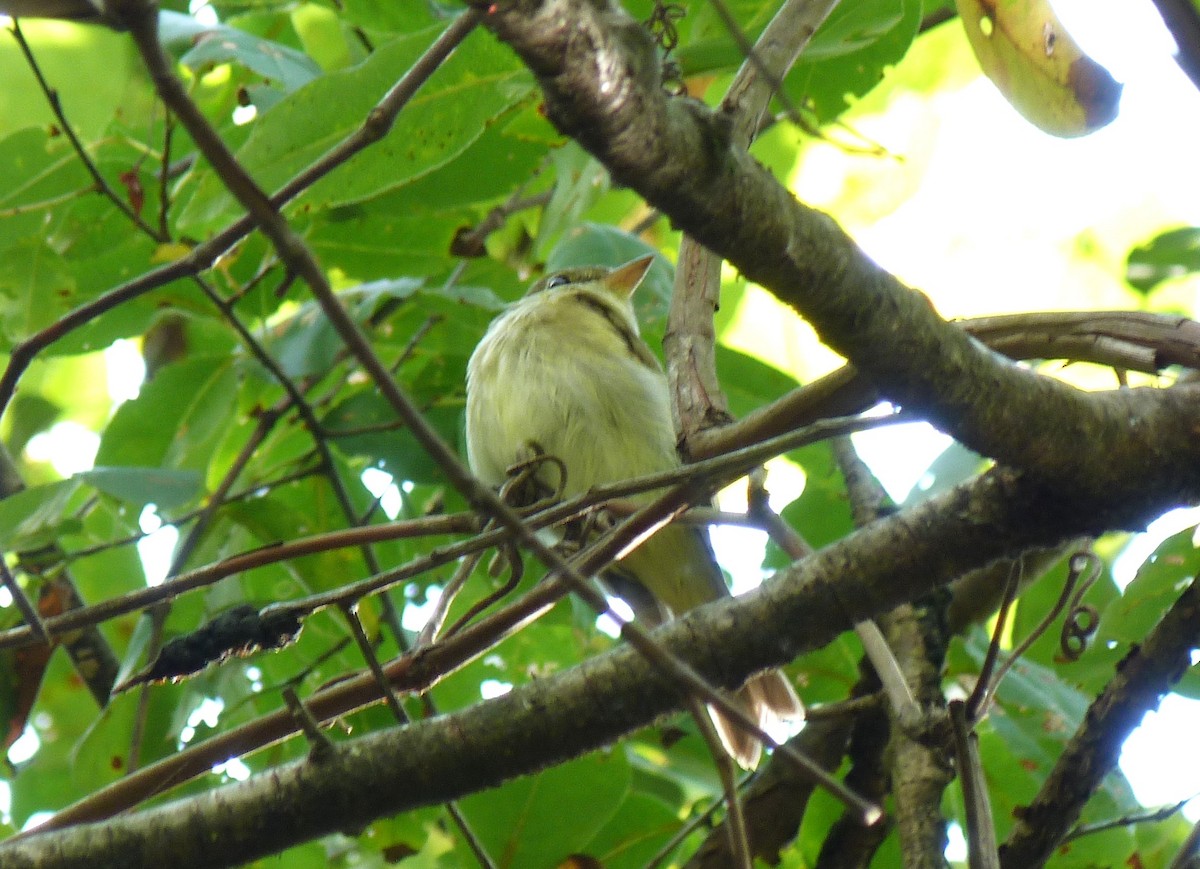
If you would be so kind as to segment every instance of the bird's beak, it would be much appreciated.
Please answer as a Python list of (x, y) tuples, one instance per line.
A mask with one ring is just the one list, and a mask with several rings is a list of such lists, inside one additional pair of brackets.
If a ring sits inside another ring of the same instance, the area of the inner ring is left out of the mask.
[(655, 258), (655, 254), (649, 254), (618, 267), (607, 274), (602, 280), (604, 287), (615, 296), (622, 297), (630, 297), (643, 280)]

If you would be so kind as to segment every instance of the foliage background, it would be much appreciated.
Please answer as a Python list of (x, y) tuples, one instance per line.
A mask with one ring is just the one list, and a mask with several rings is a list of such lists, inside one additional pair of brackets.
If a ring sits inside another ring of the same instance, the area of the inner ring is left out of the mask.
[[(304, 288), (284, 273), (266, 241), (251, 234), (205, 274), (209, 291), (184, 278), (90, 316), (38, 352), (3, 420), (3, 438), (28, 489), (0, 503), (0, 537), (6, 552), (32, 553), (53, 542), (85, 601), (113, 598), (147, 583), (135, 543), (146, 535), (148, 506), (188, 541), (187, 568), (279, 541), (386, 519), (360, 478), (371, 467), (392, 475), (399, 519), (467, 508), (353, 365)], [(1046, 308), (1137, 308), (1196, 316), (1195, 277), (1134, 287), (1123, 280), (1128, 251), (1182, 218), (1176, 197), (1144, 195), (1130, 203), (1097, 182), (1102, 210), (1055, 185), (1055, 167), (1091, 142), (1062, 143), (1046, 169), (982, 140), (942, 135), (960, 113), (1010, 111), (986, 92), (955, 21), (916, 36), (923, 19), (941, 7), (912, 0), (873, 0), (841, 6), (788, 79), (788, 92), (832, 142), (784, 122), (772, 127), (753, 151), (807, 201), (830, 210), (884, 264), (927, 292), (946, 315)], [(580, 262), (622, 262), (648, 246), (674, 259), (679, 236), (542, 117), (534, 79), (507, 48), (480, 29), (423, 86), (384, 140), (315, 183), (286, 210), (384, 359), (447, 440), (460, 442), (465, 361), (489, 320), (541, 270)], [(168, 122), (128, 40), (98, 27), (22, 22), (41, 69), (112, 196), (100, 195), (12, 39), (0, 51), (0, 107), (0, 338), (8, 349), (240, 219), (243, 213), (181, 129)], [(163, 14), (163, 34), (196, 101), (265, 190), (275, 190), (362, 123), (373, 105), (445, 28), (449, 6), (348, 0), (343, 4), (213, 3), (223, 25), (215, 34), (177, 8)], [(209, 668), (191, 681), (121, 694), (101, 711), (62, 650), (51, 657), (29, 720), (39, 748), (12, 771), (6, 824), (15, 832), (37, 813), (57, 810), (144, 765), (279, 707), (281, 686), (310, 690), (364, 665), (343, 616), (328, 609), (311, 617), (290, 648)], [(462, 800), (458, 809), (498, 866), (547, 866), (584, 852), (611, 866), (640, 866), (721, 792), (694, 726), (678, 718), (611, 749)], [(1002, 688), (996, 712), (978, 728), (1000, 836), (1040, 783), (1113, 665), (1161, 613), (1198, 562), (1189, 531), (1168, 541), (1123, 594), (1108, 577), (1092, 593), (1102, 631), (1084, 660), (1064, 666), (1051, 642), (1038, 643)], [(720, 373), (737, 416), (830, 369), (837, 360), (764, 292), (728, 272), (722, 286)], [(569, 602), (436, 686), (430, 698), (442, 712), (480, 702), (482, 692), (569, 667), (611, 644), (583, 608)], [(232, 606), (301, 598), (377, 572), (359, 550), (342, 549), (248, 571), (172, 602), (165, 635), (186, 634)], [(283, 866), (376, 866), (409, 854), (404, 866), (465, 866), (473, 858), (442, 809), (428, 808), (290, 850)], [(691, 4), (674, 53), (690, 92), (717, 102), (742, 58), (711, 7)], [(852, 530), (844, 489), (825, 446), (789, 455), (808, 482), (784, 516), (818, 546)], [(1054, 865), (1159, 864), (1179, 846), (1188, 825), (1176, 817), (1077, 839)], [(858, 678), (858, 641), (848, 636), (789, 667), (809, 706), (842, 700)], [(27, 448), (36, 437), (68, 422), (98, 434), (95, 468), (66, 477)], [(101, 626), (126, 676), (143, 664), (152, 635), (148, 618), (128, 614)], [(959, 149), (978, 150), (973, 185), (953, 203), (954, 236), (929, 191)], [(107, 383), (118, 340), (138, 341), (149, 374), (137, 397), (116, 406)], [(782, 865), (812, 865), (838, 810), (819, 794)], [(306, 753), (294, 738), (175, 791), (184, 795)], [(1014, 256), (1014, 239), (1045, 245), (1041, 215), (1054, 211), (1078, 232), (1050, 261)], [(1059, 593), (1061, 565), (1022, 594), (1012, 635), (1023, 636)], [(987, 635), (975, 628), (952, 646), (945, 685), (964, 685), (978, 669)], [(1085, 810), (1085, 823), (1138, 811), (1126, 781), (1115, 773)], [(670, 284), (665, 268), (640, 298), (642, 320), (652, 347), (661, 341)], [(431, 571), (390, 594), (402, 621), (449, 579), (450, 567)], [(6, 649), (5, 722), (21, 731), (28, 670)], [(384, 660), (401, 652), (377, 597), (359, 611)], [(405, 563), (446, 538), (376, 543), (370, 556), (386, 567)], [(515, 204), (487, 237), (485, 257), (462, 258), (451, 251), (497, 207)], [(285, 403), (278, 372), (302, 388), (321, 427), (318, 439)], [(743, 0), (730, 7), (751, 35), (771, 18), (777, 3)], [(395, 723), (378, 705), (348, 717), (334, 739)], [(929, 470), (934, 491), (976, 470), (947, 460)], [(1111, 374), (1080, 365), (1058, 374), (1086, 386), (1111, 385)], [(493, 585), (481, 569), (452, 609), (452, 619)], [(269, 372), (234, 326), (235, 319), (279, 367)], [(1164, 270), (1187, 255), (1149, 248), (1151, 266)], [(998, 187), (1016, 189), (1029, 203), (1013, 214)], [(1125, 539), (1113, 534), (1097, 547), (1111, 561)], [(21, 575), (33, 595), (54, 569)], [(874, 865), (897, 865), (896, 843), (886, 843)], [(1176, 690), (1194, 698), (1199, 684), (1194, 667)], [(960, 824), (963, 810), (951, 788), (944, 808)], [(243, 465), (238, 459), (256, 431), (262, 437)], [(650, 3), (629, 2), (634, 17), (647, 18)], [(226, 498), (201, 514), (225, 483)], [(701, 829), (677, 853), (694, 851)], [(410, 697), (411, 716), (429, 711)]]

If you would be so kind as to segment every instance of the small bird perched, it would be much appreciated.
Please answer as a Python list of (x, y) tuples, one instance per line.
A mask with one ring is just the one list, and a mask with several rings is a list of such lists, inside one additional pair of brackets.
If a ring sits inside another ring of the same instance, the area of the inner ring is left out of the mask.
[[(565, 481), (558, 481), (556, 466), (546, 462), (539, 471), (542, 483), (569, 498), (596, 486), (679, 467), (667, 382), (662, 368), (640, 335), (630, 298), (654, 261), (647, 255), (615, 269), (594, 267), (568, 269), (548, 275), (534, 284), (527, 295), (494, 320), (468, 362), (466, 432), (469, 464), (476, 475), (489, 485), (503, 484), (508, 468), (534, 450), (559, 459), (565, 471)], [(676, 524), (661, 528), (605, 572), (602, 580), (650, 626), (729, 593), (704, 529)], [(774, 670), (752, 678), (736, 695), (764, 727), (778, 720), (797, 721), (804, 709), (784, 674)], [(743, 767), (754, 767), (761, 753), (760, 742), (710, 709), (725, 748)], [(650, 493), (637, 497), (644, 504), (655, 496)]]

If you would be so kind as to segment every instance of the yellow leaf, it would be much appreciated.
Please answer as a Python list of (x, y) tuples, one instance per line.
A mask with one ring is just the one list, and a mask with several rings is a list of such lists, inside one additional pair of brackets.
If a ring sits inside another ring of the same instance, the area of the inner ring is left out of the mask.
[(190, 253), (191, 246), (178, 242), (169, 242), (158, 245), (151, 257), (151, 263), (158, 264), (168, 263), (180, 259)]
[(1019, 113), (1046, 133), (1061, 137), (1082, 136), (1106, 125), (1116, 117), (1122, 87), (1105, 68), (1084, 53), (1059, 21), (1047, 0), (955, 0), (972, 48), (983, 70)]

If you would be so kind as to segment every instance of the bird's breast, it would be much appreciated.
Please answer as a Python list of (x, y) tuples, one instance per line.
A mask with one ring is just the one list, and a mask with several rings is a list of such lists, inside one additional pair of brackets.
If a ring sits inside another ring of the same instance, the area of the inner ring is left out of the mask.
[(472, 466), (481, 477), (495, 485), (529, 441), (562, 460), (567, 468), (566, 495), (576, 494), (594, 486), (676, 466), (677, 462), (666, 380), (661, 371), (651, 368), (629, 352), (627, 341), (596, 313), (557, 305), (515, 307), (495, 322), (473, 355), (468, 368), (468, 442)]

